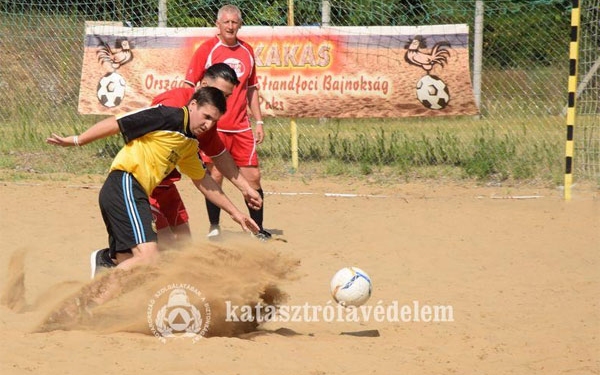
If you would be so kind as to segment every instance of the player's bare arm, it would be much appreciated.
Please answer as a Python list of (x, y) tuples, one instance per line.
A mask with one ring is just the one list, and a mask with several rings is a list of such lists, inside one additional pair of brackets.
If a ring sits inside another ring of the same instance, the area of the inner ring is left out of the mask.
[(222, 175), (233, 183), (241, 192), (247, 204), (251, 209), (258, 210), (262, 206), (263, 202), (259, 193), (249, 185), (248, 181), (242, 176), (230, 153), (225, 150), (224, 152), (217, 156), (212, 157), (213, 162)]
[(220, 186), (212, 179), (208, 173), (201, 180), (191, 180), (201, 193), (203, 193), (206, 198), (228, 213), (232, 219), (240, 225), (244, 231), (249, 231), (256, 234), (260, 229), (258, 225), (248, 216), (243, 214), (229, 199), (222, 190)]
[(252, 86), (248, 87), (247, 98), (250, 109), (255, 121), (256, 126), (255, 127), (254, 133), (257, 144), (261, 144), (264, 139), (264, 133), (262, 116), (260, 108), (258, 86)]
[(63, 137), (53, 133), (46, 141), (46, 143), (64, 147), (75, 146), (81, 146), (106, 137), (117, 134), (120, 132), (116, 117), (112, 116), (98, 122), (80, 135), (78, 135)]

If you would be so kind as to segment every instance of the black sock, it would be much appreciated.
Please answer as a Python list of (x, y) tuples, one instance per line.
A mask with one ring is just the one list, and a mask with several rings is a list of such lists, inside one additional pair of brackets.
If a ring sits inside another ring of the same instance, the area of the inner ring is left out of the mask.
[(250, 216), (256, 223), (259, 226), (260, 230), (263, 230), (263, 220), (264, 198), (264, 194), (262, 188), (261, 188), (257, 190), (260, 196), (263, 200), (263, 204), (259, 210), (255, 210), (248, 207)]
[(206, 205), (209, 221), (211, 225), (219, 225), (220, 219), (220, 215), (221, 209), (213, 203), (207, 199), (205, 199)]

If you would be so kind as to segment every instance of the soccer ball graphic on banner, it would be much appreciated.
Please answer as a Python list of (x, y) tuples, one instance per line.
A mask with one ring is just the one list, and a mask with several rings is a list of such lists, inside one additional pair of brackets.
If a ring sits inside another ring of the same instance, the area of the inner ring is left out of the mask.
[(330, 284), (330, 289), (333, 297), (336, 302), (343, 306), (359, 306), (365, 303), (371, 296), (372, 286), (371, 280), (367, 273), (356, 267), (346, 267), (339, 270), (333, 277)]
[(115, 72), (108, 73), (101, 78), (98, 84), (97, 91), (97, 96), (100, 103), (106, 107), (110, 108), (118, 106), (125, 97), (126, 83), (123, 77)]
[(447, 106), (450, 99), (449, 91), (447, 86), (439, 77), (431, 75), (425, 75), (417, 82), (416, 89), (417, 98), (426, 108), (437, 110), (445, 108)]

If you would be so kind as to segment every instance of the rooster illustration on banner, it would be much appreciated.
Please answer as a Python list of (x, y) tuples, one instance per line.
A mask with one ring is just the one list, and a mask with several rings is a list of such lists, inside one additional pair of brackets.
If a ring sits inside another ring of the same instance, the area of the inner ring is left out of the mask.
[(408, 44), (405, 56), (405, 60), (408, 64), (422, 68), (427, 73), (416, 83), (416, 96), (420, 103), (427, 108), (437, 110), (445, 108), (448, 104), (450, 100), (450, 93), (448, 87), (444, 81), (435, 75), (431, 75), (430, 72), (436, 64), (443, 68), (447, 62), (450, 55), (450, 50), (451, 45), (447, 42), (439, 42), (434, 45), (430, 51), (424, 50), (425, 43), (422, 37), (417, 36)]
[(97, 61), (106, 73), (99, 81), (97, 88), (97, 97), (100, 103), (104, 106), (110, 108), (116, 107), (121, 103), (125, 96), (126, 88), (126, 82), (123, 76), (117, 73), (117, 69), (133, 60), (133, 55), (131, 46), (129, 40), (116, 40), (114, 49), (106, 42), (99, 37), (96, 37), (98, 41), (99, 45), (96, 51)]

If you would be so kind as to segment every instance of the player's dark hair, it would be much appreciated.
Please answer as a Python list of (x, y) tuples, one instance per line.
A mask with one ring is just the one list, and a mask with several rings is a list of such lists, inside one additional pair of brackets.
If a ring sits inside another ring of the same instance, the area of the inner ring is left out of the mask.
[(204, 74), (205, 78), (215, 79), (220, 78), (236, 86), (240, 83), (236, 73), (228, 64), (224, 63), (216, 63), (207, 68)]
[(226, 99), (222, 91), (216, 88), (207, 86), (199, 89), (195, 92), (190, 101), (196, 101), (198, 106), (202, 106), (206, 104), (216, 107), (223, 115), (226, 111)]

